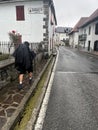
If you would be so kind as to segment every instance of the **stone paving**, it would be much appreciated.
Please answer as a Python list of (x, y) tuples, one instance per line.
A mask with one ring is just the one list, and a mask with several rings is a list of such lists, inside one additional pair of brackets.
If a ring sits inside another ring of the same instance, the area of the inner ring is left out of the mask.
[[(25, 75), (23, 85), (24, 85), (22, 90), (20, 92), (17, 88), (18, 84), (18, 80), (11, 83), (1, 90), (0, 91), (0, 130), (2, 130), (2, 128), (11, 117), (12, 115), (15, 111), (19, 105), (23, 98), (30, 88), (28, 77), (29, 76)], [(38, 75), (41, 71), (46, 61), (47, 60), (43, 61), (42, 62), (38, 67), (37, 65), (37, 69), (35, 73), (34, 71), (34, 78), (33, 76), (34, 80), (35, 80)]]

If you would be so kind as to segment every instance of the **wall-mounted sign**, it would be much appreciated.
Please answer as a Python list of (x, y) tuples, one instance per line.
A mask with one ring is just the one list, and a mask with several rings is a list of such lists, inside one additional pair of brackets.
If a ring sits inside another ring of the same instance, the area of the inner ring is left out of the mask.
[(42, 14), (43, 12), (43, 8), (41, 7), (37, 7), (35, 8), (31, 7), (28, 9), (29, 13), (34, 14)]

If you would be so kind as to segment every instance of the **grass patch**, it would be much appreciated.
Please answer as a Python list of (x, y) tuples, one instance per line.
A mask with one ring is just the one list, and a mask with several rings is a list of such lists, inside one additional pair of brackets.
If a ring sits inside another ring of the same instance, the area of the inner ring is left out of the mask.
[(15, 128), (13, 129), (16, 130), (24, 130), (27, 124), (31, 117), (32, 113), (33, 110), (38, 100), (38, 99), (40, 96), (42, 92), (42, 88), (44, 87), (44, 84), (48, 76), (49, 71), (52, 64), (52, 61), (51, 61), (45, 71), (42, 77), (41, 78), (41, 79), (38, 84), (34, 94), (33, 95), (30, 99), (25, 108), (24, 112), (22, 116), (21, 122), (19, 122), (17, 123)]
[(0, 61), (5, 60), (9, 58), (9, 54), (1, 54), (0, 57)]

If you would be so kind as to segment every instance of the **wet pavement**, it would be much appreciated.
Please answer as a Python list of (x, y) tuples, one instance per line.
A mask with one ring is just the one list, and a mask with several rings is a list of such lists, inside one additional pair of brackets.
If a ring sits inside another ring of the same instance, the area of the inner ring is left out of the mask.
[[(98, 130), (98, 80), (98, 59), (92, 56), (87, 54), (81, 53), (77, 51), (62, 47), (60, 47), (59, 50), (59, 54), (58, 61), (57, 63), (55, 72), (52, 86), (49, 100), (46, 112), (44, 121), (41, 121), (43, 117), (44, 114), (41, 113), (41, 119), (39, 119), (38, 124), (35, 130), (39, 130), (41, 126), (43, 130)], [(43, 124), (43, 129), (41, 125)]]
[[(28, 77), (29, 76), (25, 75), (23, 84), (24, 84), (23, 88), (20, 92), (17, 88), (18, 84), (18, 81), (15, 81), (8, 85), (4, 88), (1, 90), (0, 91), (0, 130), (5, 130), (3, 129), (2, 129), (5, 124), (10, 120), (13, 114), (17, 109), (21, 102), (24, 97), (29, 90), (31, 86), (30, 87)], [(45, 62), (46, 64), (46, 59), (45, 61), (42, 61), (40, 65), (36, 67), (37, 68), (35, 73), (34, 71), (34, 77), (33, 75), (34, 80), (35, 80), (41, 71), (44, 66)], [(93, 53), (91, 54), (98, 55), (98, 52), (94, 53), (96, 52)]]
[[(18, 78), (17, 81), (15, 81), (6, 86), (1, 90), (0, 91), (0, 130), (3, 130), (3, 126), (10, 120), (14, 112), (16, 111), (22, 100), (28, 91), (30, 90), (31, 86), (29, 84), (28, 76), (26, 75), (25, 74), (24, 79), (23, 85), (24, 85), (22, 90), (19, 91), (17, 87), (18, 85)], [(32, 86), (34, 82), (34, 81), (42, 70), (42, 69), (44, 66), (46, 62), (46, 60), (42, 61), (37, 67), (36, 65), (36, 73), (34, 70), (33, 81)]]

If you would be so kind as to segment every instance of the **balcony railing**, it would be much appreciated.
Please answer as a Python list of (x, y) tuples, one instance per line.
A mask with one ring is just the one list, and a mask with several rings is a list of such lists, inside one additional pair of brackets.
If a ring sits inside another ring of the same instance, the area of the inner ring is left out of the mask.
[(86, 41), (87, 37), (87, 34), (81, 34), (83, 35), (79, 35), (79, 41)]

